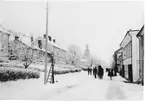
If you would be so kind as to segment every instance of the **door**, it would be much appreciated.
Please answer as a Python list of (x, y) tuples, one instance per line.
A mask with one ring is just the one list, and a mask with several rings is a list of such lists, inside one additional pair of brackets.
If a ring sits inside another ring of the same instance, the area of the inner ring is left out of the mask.
[(132, 68), (132, 64), (129, 64), (128, 67), (128, 77), (130, 82), (133, 82), (133, 78), (132, 71), (133, 73)]
[(125, 74), (124, 71), (124, 64), (122, 67), (122, 77), (126, 77), (123, 75)]

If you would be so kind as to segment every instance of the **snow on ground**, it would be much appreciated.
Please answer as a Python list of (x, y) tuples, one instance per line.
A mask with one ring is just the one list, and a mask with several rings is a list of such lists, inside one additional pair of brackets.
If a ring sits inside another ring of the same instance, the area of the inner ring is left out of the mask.
[(123, 83), (124, 79), (119, 76), (115, 77), (114, 77), (112, 81), (107, 77), (107, 74), (105, 74), (103, 80), (98, 79), (94, 79), (94, 77), (89, 75), (88, 77), (87, 72), (81, 71), (83, 72), (77, 73), (72, 73), (68, 74), (58, 75), (55, 76), (55, 80), (59, 82), (52, 84), (47, 83), (47, 85), (44, 85), (44, 75), (45, 74), (41, 73), (41, 77), (39, 79), (21, 80), (8, 82), (4, 83), (0, 83), (0, 99), (7, 100), (5, 99), (16, 100), (64, 100), (90, 100), (88, 101), (93, 100), (93, 101), (100, 100), (112, 100), (116, 99), (123, 100), (133, 100), (137, 101), (142, 100), (143, 94), (143, 87), (140, 85), (135, 84)]

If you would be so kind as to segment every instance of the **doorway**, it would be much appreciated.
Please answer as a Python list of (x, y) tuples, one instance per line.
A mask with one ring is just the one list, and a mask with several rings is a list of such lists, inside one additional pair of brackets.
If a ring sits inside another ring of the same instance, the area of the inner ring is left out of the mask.
[(132, 71), (133, 73), (132, 68), (132, 64), (129, 64), (128, 67), (128, 80), (129, 78), (130, 82), (133, 82), (133, 78)]
[(124, 64), (122, 67), (122, 77), (126, 77), (125, 76), (124, 73), (125, 75), (124, 70)]

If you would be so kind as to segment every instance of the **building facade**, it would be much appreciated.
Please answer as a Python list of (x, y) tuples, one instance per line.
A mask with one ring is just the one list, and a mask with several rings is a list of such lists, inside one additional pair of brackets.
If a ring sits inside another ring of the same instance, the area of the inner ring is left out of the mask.
[[(17, 55), (22, 55), (24, 52), (24, 50), (29, 48), (33, 53), (33, 62), (36, 63), (40, 63), (44, 64), (45, 60), (45, 54), (46, 56), (45, 49), (45, 38), (40, 36), (34, 39), (31, 37), (24, 35), (21, 33), (10, 31), (8, 31), (0, 27), (0, 61), (19, 60), (17, 59)], [(66, 61), (66, 50), (62, 49), (60, 46), (55, 43), (55, 39), (54, 38), (51, 42), (51, 38), (49, 35), (48, 48), (47, 56), (48, 58), (48, 62), (50, 62), (50, 55), (53, 51), (54, 55), (55, 61), (57, 63), (65, 63)]]
[[(48, 47), (47, 45), (48, 51), (48, 52), (52, 53), (53, 51), (54, 55), (55, 63), (65, 63), (66, 61), (66, 51), (63, 49), (59, 47), (61, 46), (58, 46), (55, 42), (54, 40), (53, 43), (50, 39), (48, 42)], [(45, 50), (45, 45), (46, 41), (45, 43), (45, 38), (38, 36), (38, 37), (34, 39), (34, 45), (38, 47), (43, 50)]]
[(136, 82), (140, 79), (139, 72), (139, 41), (137, 37), (136, 36), (139, 31), (140, 30), (129, 30), (126, 34), (122, 42), (121, 41), (120, 47), (122, 47), (123, 62), (122, 67), (122, 68), (124, 72), (124, 77), (130, 81), (131, 82)]
[(113, 57), (114, 55), (114, 70), (119, 73), (121, 72), (122, 64), (122, 48), (119, 48), (119, 49), (115, 51)]
[(9, 32), (8, 32), (0, 27), (0, 61), (8, 61), (8, 55), (10, 54), (8, 54), (9, 40), (9, 36), (10, 36)]
[(139, 39), (139, 62), (140, 76), (142, 85), (144, 85), (144, 26), (143, 26), (137, 35), (137, 36)]

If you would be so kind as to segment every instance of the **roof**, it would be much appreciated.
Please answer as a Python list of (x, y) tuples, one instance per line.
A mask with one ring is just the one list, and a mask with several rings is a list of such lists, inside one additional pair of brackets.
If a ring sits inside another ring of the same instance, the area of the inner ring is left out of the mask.
[(1, 24), (0, 26), (0, 31), (4, 32), (6, 34), (10, 34)]
[(21, 37), (20, 35), (20, 41), (21, 41), (27, 45), (27, 46), (31, 47), (31, 42), (30, 37)]
[(120, 42), (120, 47), (123, 42), (126, 36), (127, 36), (129, 32), (128, 30), (124, 37), (121, 43)]
[(121, 49), (122, 51), (122, 47), (119, 48), (119, 49), (115, 51), (116, 53), (120, 51)]
[(82, 62), (86, 62), (88, 60), (85, 59), (81, 59)]
[(129, 32), (137, 31), (140, 31), (138, 30), (131, 30), (131, 29), (128, 31), (127, 32), (122, 41), (120, 44), (120, 47), (127, 35), (131, 36), (130, 35)]
[[(136, 36), (138, 37), (141, 36), (141, 33), (144, 29), (144, 24), (141, 29)], [(143, 34), (144, 34), (144, 33), (143, 32)]]
[[(52, 45), (52, 46), (60, 49), (66, 51), (66, 50), (61, 47), (59, 47), (61, 46), (51, 41), (48, 41), (48, 44)], [(40, 39), (45, 40), (43, 37), (39, 36), (36, 38), (42, 38)]]

